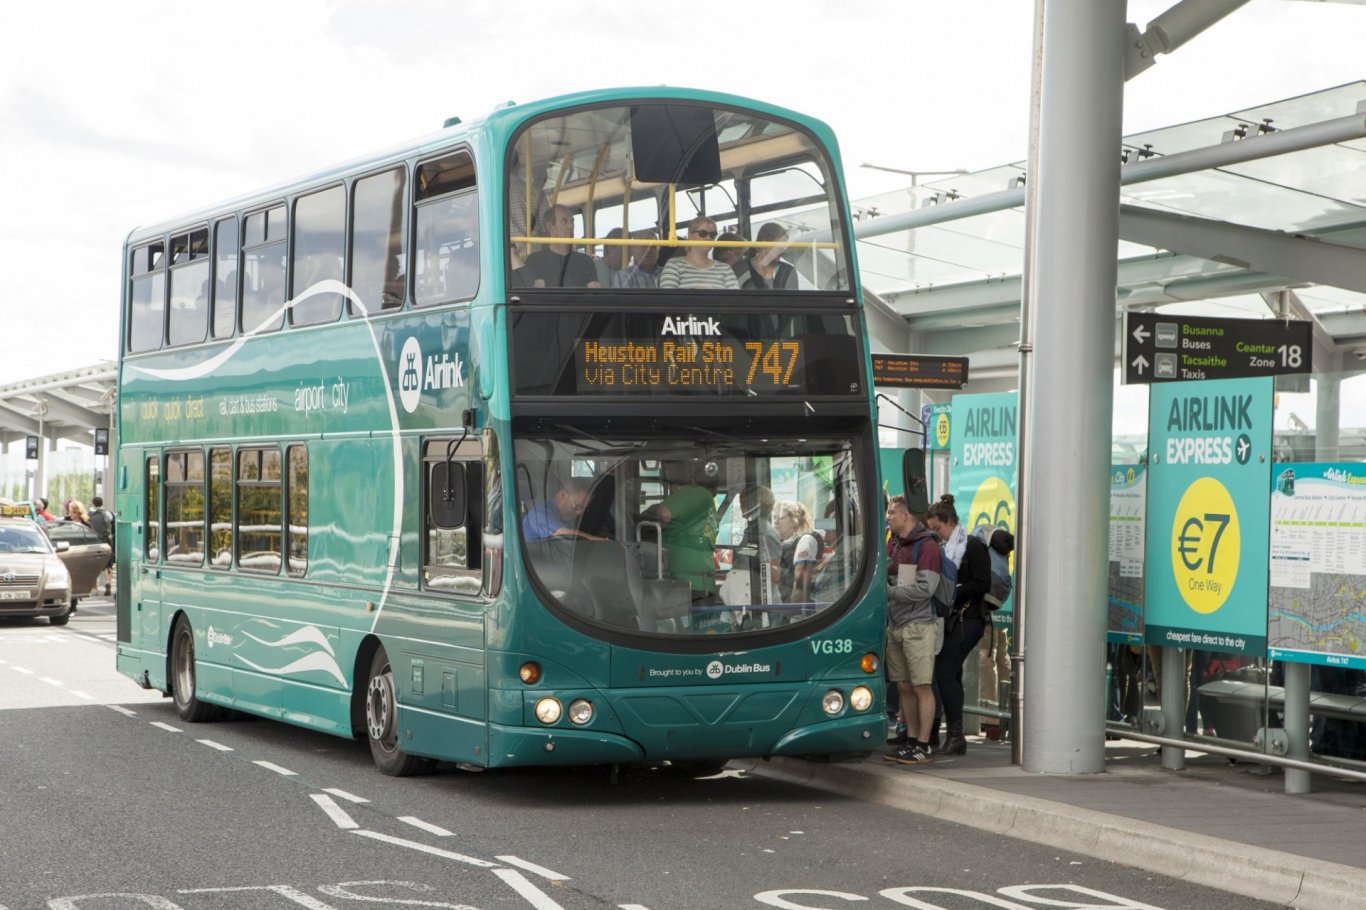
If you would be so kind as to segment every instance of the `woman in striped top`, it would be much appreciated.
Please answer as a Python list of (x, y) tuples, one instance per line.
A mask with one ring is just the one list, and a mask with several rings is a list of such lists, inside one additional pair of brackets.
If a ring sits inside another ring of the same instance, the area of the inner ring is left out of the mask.
[[(684, 255), (671, 257), (661, 271), (658, 284), (659, 289), (680, 288), (718, 290), (738, 290), (738, 283), (734, 271), (727, 265), (711, 258), (711, 246), (688, 246)], [(716, 223), (705, 216), (698, 216), (688, 223), (688, 240), (715, 240), (718, 235)]]

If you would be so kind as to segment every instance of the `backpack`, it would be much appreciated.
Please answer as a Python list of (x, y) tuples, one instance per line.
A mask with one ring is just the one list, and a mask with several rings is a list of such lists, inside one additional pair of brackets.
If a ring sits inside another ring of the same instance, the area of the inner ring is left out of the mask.
[[(801, 540), (808, 536), (814, 538), (816, 542), (817, 564), (823, 551), (823, 541), (820, 535), (813, 531), (805, 531), (783, 543), (780, 560), (779, 589), (784, 603), (790, 603), (795, 581), (795, 552)], [(812, 582), (814, 587), (814, 576)]]
[(986, 547), (990, 557), (991, 573), (991, 586), (987, 594), (983, 595), (983, 603), (986, 609), (991, 610), (999, 609), (1011, 594), (1012, 582), (1008, 558), (990, 546), (990, 539), (996, 528), (989, 525), (983, 525), (973, 531), (973, 536), (977, 537)]
[(112, 546), (113, 540), (113, 528), (112, 515), (106, 510), (102, 508), (96, 508), (91, 510), (89, 518), (90, 526), (102, 541)]
[[(958, 572), (957, 565), (943, 553), (942, 544), (936, 540), (934, 545), (940, 548), (941, 562), (938, 585), (932, 597), (935, 615), (941, 618), (946, 618), (951, 614), (956, 594)], [(920, 546), (928, 537), (921, 537), (912, 545), (911, 558), (918, 567)]]

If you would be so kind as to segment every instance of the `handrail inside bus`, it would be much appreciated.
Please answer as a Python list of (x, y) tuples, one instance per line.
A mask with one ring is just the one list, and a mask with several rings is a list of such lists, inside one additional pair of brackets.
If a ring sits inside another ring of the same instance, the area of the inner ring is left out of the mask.
[(689, 240), (646, 238), (625, 238), (512, 237), (511, 243), (541, 246), (560, 244), (575, 246), (640, 246), (691, 247), (699, 246), (725, 248), (758, 249), (774, 248), (787, 249), (839, 249), (841, 245), (838, 241), (808, 241), (800, 242), (778, 241), (739, 241)]

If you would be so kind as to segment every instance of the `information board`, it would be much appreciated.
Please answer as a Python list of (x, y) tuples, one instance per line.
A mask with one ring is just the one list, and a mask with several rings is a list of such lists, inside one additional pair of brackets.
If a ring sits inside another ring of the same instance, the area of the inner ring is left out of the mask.
[(1151, 389), (1149, 422), (1150, 460), (1146, 537), (1145, 638), (1149, 644), (1261, 656), (1265, 655), (1270, 462), (1274, 379), (1268, 378), (1163, 384)]
[(1366, 463), (1296, 463), (1276, 465), (1272, 471), (1268, 614), (1268, 655), (1274, 659), (1366, 669)]
[(1307, 321), (1235, 319), (1179, 316), (1128, 311), (1125, 315), (1124, 380), (1125, 384), (1220, 379), (1306, 373), (1311, 371), (1312, 327)]
[[(956, 507), (963, 529), (969, 533), (984, 524), (1016, 532), (1017, 420), (1018, 409), (1016, 392), (955, 396), (952, 403), (952, 478)], [(1013, 591), (998, 612), (1009, 613), (1013, 606)]]
[(1145, 591), (1144, 561), (1146, 512), (1147, 472), (1145, 465), (1111, 465), (1108, 585), (1108, 612), (1107, 637), (1110, 642), (1140, 644), (1143, 640), (1143, 610)]
[(873, 382), (877, 387), (902, 388), (962, 389), (968, 381), (968, 358), (930, 355), (873, 353), (871, 357)]

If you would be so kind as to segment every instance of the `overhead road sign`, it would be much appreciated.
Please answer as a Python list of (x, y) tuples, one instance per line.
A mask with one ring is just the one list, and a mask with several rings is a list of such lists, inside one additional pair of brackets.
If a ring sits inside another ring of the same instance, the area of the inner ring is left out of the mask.
[(1312, 324), (1307, 321), (1226, 319), (1127, 312), (1125, 325), (1124, 380), (1126, 384), (1239, 378), (1310, 373), (1312, 361)]
[(962, 389), (968, 381), (968, 358), (912, 354), (908, 355), (873, 353), (871, 357), (874, 386), (899, 388)]

